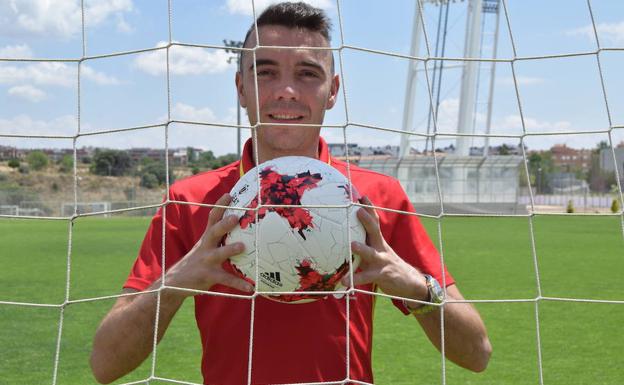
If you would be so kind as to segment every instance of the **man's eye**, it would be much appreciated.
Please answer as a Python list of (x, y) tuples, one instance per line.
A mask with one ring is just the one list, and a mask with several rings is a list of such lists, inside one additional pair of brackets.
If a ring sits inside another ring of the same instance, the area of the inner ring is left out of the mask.
[(318, 78), (319, 76), (316, 72), (310, 71), (304, 71), (300, 74), (304, 77), (309, 77)]
[(257, 72), (257, 76), (270, 76), (273, 72), (270, 70), (258, 70)]

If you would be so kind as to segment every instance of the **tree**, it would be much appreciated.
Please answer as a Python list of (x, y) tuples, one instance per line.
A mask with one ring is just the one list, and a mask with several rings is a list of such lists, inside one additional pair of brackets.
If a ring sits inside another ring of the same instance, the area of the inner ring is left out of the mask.
[(191, 163), (192, 165), (200, 168), (201, 169), (211, 169), (211, 165), (214, 160), (216, 159), (212, 151), (205, 151), (200, 154), (197, 160)]
[[(159, 161), (161, 162), (152, 162), (142, 167), (139, 173), (141, 177), (140, 185), (147, 188), (154, 188), (158, 186), (166, 183), (167, 171), (165, 162)], [(169, 182), (172, 184), (175, 178), (172, 172), (170, 172), (169, 177)]]
[(38, 171), (44, 169), (48, 164), (48, 157), (44, 152), (37, 150), (28, 153), (26, 160), (31, 170)]
[(597, 145), (597, 147), (594, 151), (600, 152), (601, 150), (610, 148), (609, 144), (607, 141), (603, 140), (604, 141), (600, 141)]
[(143, 156), (139, 161), (139, 164), (142, 166), (146, 166), (155, 162), (153, 159), (147, 156)]
[(112, 176), (122, 176), (127, 174), (133, 166), (132, 160), (126, 152), (115, 150), (101, 150), (97, 149), (94, 154), (90, 168), (90, 172), (97, 175)]
[(187, 157), (187, 162), (190, 163), (195, 163), (199, 158), (198, 154), (193, 147), (187, 147), (186, 151)]
[(74, 160), (72, 155), (66, 154), (59, 162), (59, 171), (64, 173), (71, 172), (73, 169)]
[(227, 155), (220, 156), (216, 158), (212, 165), (212, 169), (216, 169), (222, 167), (235, 161), (239, 158), (236, 154), (225, 154)]
[(159, 185), (157, 177), (153, 174), (149, 173), (145, 174), (141, 175), (140, 185), (143, 187), (150, 189), (157, 187)]
[(19, 159), (15, 158), (11, 158), (8, 162), (8, 167), (15, 169), (20, 167), (20, 163)]
[(197, 161), (190, 164), (194, 174), (195, 174), (201, 170), (210, 170), (219, 168), (224, 166), (235, 161), (239, 157), (235, 154), (228, 154), (217, 157), (215, 157), (212, 151), (206, 151), (202, 152)]
[(531, 181), (537, 188), (537, 192), (543, 192), (547, 183), (548, 177), (555, 169), (552, 159), (552, 153), (549, 151), (543, 151), (541, 152), (534, 152), (529, 155), (528, 160), (528, 167)]

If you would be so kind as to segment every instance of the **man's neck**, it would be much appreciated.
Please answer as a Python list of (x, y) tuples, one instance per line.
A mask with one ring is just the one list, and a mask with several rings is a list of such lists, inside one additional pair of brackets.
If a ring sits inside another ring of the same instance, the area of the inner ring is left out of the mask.
[(291, 156), (302, 156), (314, 158), (319, 160), (318, 145), (317, 148), (311, 149), (308, 151), (302, 151), (298, 150), (290, 151), (287, 150), (283, 151), (272, 151), (267, 149), (263, 150), (258, 147), (258, 156), (259, 164), (269, 160), (280, 157)]

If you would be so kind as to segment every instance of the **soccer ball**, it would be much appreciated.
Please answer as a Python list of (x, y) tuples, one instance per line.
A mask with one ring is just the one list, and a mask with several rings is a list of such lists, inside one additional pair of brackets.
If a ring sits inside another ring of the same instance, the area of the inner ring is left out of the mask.
[[(324, 296), (316, 294), (296, 294), (296, 292), (333, 291), (342, 288), (339, 280), (359, 265), (359, 256), (349, 254), (349, 231), (351, 241), (365, 242), (365, 230), (356, 216), (357, 206), (350, 206), (351, 200), (358, 202), (359, 194), (344, 175), (324, 162), (308, 157), (290, 156), (270, 160), (247, 172), (231, 190), (232, 201), (225, 215), (238, 215), (240, 224), (226, 236), (225, 243), (240, 242), (245, 243), (245, 251), (229, 259), (237, 273), (250, 282), (257, 283), (256, 290), (263, 292), (283, 292), (279, 294), (267, 294), (268, 298), (282, 302), (299, 303), (314, 301)], [(288, 207), (269, 207), (265, 205), (288, 205)], [(262, 205), (257, 204), (259, 194)], [(327, 204), (334, 207), (317, 207)]]

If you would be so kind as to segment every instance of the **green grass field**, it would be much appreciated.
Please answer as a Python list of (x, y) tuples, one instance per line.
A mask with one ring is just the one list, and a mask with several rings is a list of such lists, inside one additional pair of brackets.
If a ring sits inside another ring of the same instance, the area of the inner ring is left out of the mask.
[[(619, 219), (612, 217), (535, 217), (534, 224), (542, 296), (624, 301), (624, 245)], [(527, 218), (444, 218), (441, 223), (445, 259), (465, 297), (472, 299), (527, 299), (537, 297), (537, 286)], [(549, 385), (592, 384), (624, 384), (624, 305), (569, 302), (540, 301), (538, 305), (542, 351), (544, 383)], [(68, 221), (10, 220), (0, 220), (0, 300), (60, 304), (65, 296), (67, 267)], [(148, 218), (119, 218), (106, 219), (80, 218), (74, 224), (69, 290), (71, 299), (90, 298), (118, 293), (134, 259), (148, 223)], [(447, 384), (539, 384), (535, 310), (534, 302), (476, 304), (488, 328), (494, 351), (489, 368), (482, 374), (469, 373), (447, 361)], [(60, 310), (53, 308), (0, 305), (0, 384), (51, 384)], [(401, 314), (386, 299), (378, 299), (375, 326), (374, 368), (377, 384), (441, 384), (441, 356), (426, 340), (416, 321)], [(91, 339), (99, 321), (111, 306), (111, 300), (73, 304), (65, 309), (57, 384), (94, 384), (88, 365)], [(158, 349), (156, 374), (162, 377), (201, 383), (199, 369), (201, 348), (194, 322), (191, 300), (186, 302)], [(149, 376), (151, 361), (142, 367), (119, 382), (138, 380)], [(437, 223), (432, 220), (424, 220), (430, 235), (437, 242)]]

